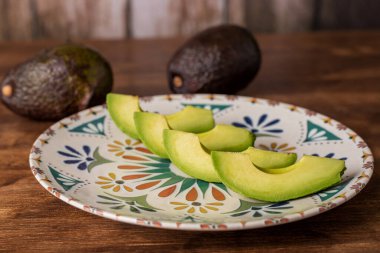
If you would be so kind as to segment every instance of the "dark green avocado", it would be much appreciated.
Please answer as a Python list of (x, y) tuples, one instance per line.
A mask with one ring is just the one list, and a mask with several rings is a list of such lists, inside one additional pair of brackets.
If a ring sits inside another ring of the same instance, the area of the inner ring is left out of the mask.
[(91, 106), (97, 105), (104, 102), (107, 93), (111, 91), (113, 83), (113, 76), (111, 68), (108, 62), (97, 52), (85, 46), (70, 44), (65, 44), (41, 52), (31, 59), (21, 64), (10, 71), (0, 85), (1, 89), (0, 97), (3, 103), (11, 110), (21, 115), (40, 120), (57, 120)]
[(261, 55), (259, 47), (255, 39), (249, 31), (242, 27), (234, 25), (221, 25), (207, 29), (188, 40), (173, 56), (169, 62), (168, 67), (168, 81), (171, 90), (176, 93), (235, 93), (248, 85), (256, 75), (261, 65)]

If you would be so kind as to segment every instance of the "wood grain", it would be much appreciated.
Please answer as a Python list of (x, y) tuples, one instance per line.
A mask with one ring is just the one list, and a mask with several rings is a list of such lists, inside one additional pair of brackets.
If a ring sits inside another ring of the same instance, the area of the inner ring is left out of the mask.
[(183, 35), (189, 35), (201, 30), (209, 26), (219, 24), (223, 22), (223, 13), (225, 6), (223, 0), (195, 0), (189, 1), (167, 0), (132, 0), (131, 5), (131, 11), (130, 15), (132, 36), (136, 38), (149, 37), (165, 37)]
[[(52, 122), (38, 122), (19, 117), (0, 105), (0, 251), (45, 252), (65, 251), (80, 252), (117, 251), (140, 252), (363, 252), (379, 252), (380, 246), (380, 174), (377, 168), (369, 184), (358, 196), (341, 206), (326, 213), (301, 221), (285, 225), (255, 230), (215, 233), (173, 231), (148, 228), (115, 222), (86, 213), (70, 206), (55, 198), (43, 189), (34, 178), (29, 169), (28, 156), (32, 143)], [(380, 163), (380, 62), (380, 32), (353, 32), (331, 33), (324, 32), (313, 34), (257, 36), (263, 51), (263, 65), (257, 78), (241, 95), (264, 97), (304, 106), (337, 119), (356, 131), (367, 141), (375, 156), (375, 167)], [(166, 63), (177, 46), (183, 43), (183, 38), (166, 40), (88, 41), (89, 45), (98, 48), (111, 63), (115, 73), (115, 92), (143, 95), (150, 95), (168, 93), (165, 71)], [(0, 79), (13, 66), (46, 47), (57, 45), (54, 41), (0, 43)]]
[(126, 6), (126, 0), (113, 0), (111, 5), (108, 0), (72, 0), (58, 1), (34, 0), (33, 3), (35, 10), (37, 21), (37, 33), (34, 37), (41, 38), (58, 38), (62, 39), (81, 38), (92, 38), (96, 37), (109, 38), (125, 38), (127, 29), (126, 28), (127, 22), (125, 14)]
[(66, 40), (71, 39), (77, 39), (101, 37), (102, 38), (125, 38), (127, 34), (127, 18), (126, 14), (127, 0), (112, 0), (111, 2), (107, 0), (61, 0), (57, 1), (41, 0), (0, 0), (0, 40), (18, 40), (48, 38), (62, 39)]
[(321, 0), (323, 1), (316, 2), (318, 10), (318, 14), (316, 18), (315, 29), (319, 30), (324, 29), (347, 29), (348, 27), (354, 29), (372, 29), (380, 27), (380, 20), (378, 16), (379, 15), (378, 11), (380, 7), (380, 2), (375, 0), (356, 1), (354, 0), (337, 0), (333, 1), (325, 0)]
[(0, 0), (0, 40), (4, 40), (17, 39), (17, 40), (24, 39), (28, 39), (33, 37), (33, 14), (30, 7), (31, 3), (29, 0), (20, 1)]
[(226, 8), (225, 12), (227, 13), (227, 17), (225, 19), (227, 23), (230, 23), (239, 25), (246, 26), (247, 13), (246, 8), (247, 4), (245, 0), (226, 0)]
[(247, 1), (245, 10), (246, 12), (246, 24), (249, 29), (254, 32), (274, 32), (278, 33), (301, 32), (312, 30), (312, 25), (314, 21), (315, 1), (313, 0), (257, 0), (255, 1)]
[(106, 0), (0, 0), (0, 40), (51, 39), (108, 39), (189, 36), (207, 27), (222, 23), (232, 23), (245, 26), (253, 32), (284, 33), (291, 33), (325, 29), (380, 28), (378, 13), (380, 2), (375, 0), (358, 1), (352, 0), (239, 0)]

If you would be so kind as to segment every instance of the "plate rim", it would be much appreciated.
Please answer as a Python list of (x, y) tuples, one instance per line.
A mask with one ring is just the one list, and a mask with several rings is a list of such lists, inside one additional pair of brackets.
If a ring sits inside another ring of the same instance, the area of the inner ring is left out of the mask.
[[(349, 131), (353, 134), (355, 134), (358, 141), (361, 141), (367, 146), (361, 149), (369, 154), (367, 162), (371, 162), (373, 166), (366, 170), (368, 177), (364, 177), (359, 180), (362, 185), (359, 189), (350, 189), (345, 192), (345, 198), (334, 198), (327, 202), (322, 206), (314, 206), (303, 211), (284, 215), (280, 215), (272, 218), (260, 219), (244, 222), (203, 223), (195, 222), (197, 223), (178, 222), (162, 219), (153, 219), (132, 217), (127, 215), (121, 215), (99, 208), (93, 207), (78, 200), (70, 198), (63, 193), (46, 180), (46, 175), (38, 172), (39, 168), (35, 166), (35, 159), (38, 154), (35, 153), (35, 149), (41, 146), (41, 139), (47, 131), (59, 125), (59, 123), (77, 114), (81, 114), (91, 109), (98, 109), (107, 110), (104, 104), (86, 109), (64, 118), (51, 125), (37, 137), (32, 146), (29, 156), (29, 165), (33, 175), (43, 188), (56, 197), (66, 203), (77, 208), (92, 214), (109, 219), (129, 224), (166, 229), (179, 230), (202, 231), (223, 231), (242, 230), (259, 228), (279, 225), (297, 221), (312, 217), (323, 213), (341, 205), (360, 193), (363, 188), (367, 185), (373, 174), (374, 168), (374, 159), (372, 151), (362, 137), (350, 128), (344, 125), (346, 127), (345, 131)], [(190, 96), (196, 99), (208, 99), (213, 102), (215, 98), (222, 98), (231, 102), (241, 99), (247, 101), (265, 101), (268, 107), (271, 100), (279, 106), (284, 107), (293, 107), (307, 111), (312, 111), (304, 107), (269, 99), (256, 97), (235, 95), (199, 93), (201, 94), (170, 94), (147, 96), (140, 98), (160, 98), (164, 97), (168, 100), (175, 98), (185, 99)], [(316, 116), (325, 117), (336, 123), (343, 124), (336, 120), (318, 112), (314, 112)], [(229, 100), (232, 96), (235, 100)], [(353, 179), (357, 178), (356, 175)]]

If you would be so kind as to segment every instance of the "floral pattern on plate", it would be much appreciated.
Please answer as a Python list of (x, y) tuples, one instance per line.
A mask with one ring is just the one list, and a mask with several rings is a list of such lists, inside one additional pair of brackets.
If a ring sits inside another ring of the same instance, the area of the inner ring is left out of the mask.
[(373, 172), (374, 163), (372, 154), (366, 143), (354, 132), (342, 124), (330, 118), (304, 108), (265, 99), (246, 97), (205, 94), (197, 95), (169, 95), (146, 97), (140, 100), (142, 108), (148, 111), (157, 111), (161, 113), (171, 113), (187, 105), (212, 109), (217, 122), (230, 124), (248, 129), (257, 135), (255, 146), (262, 149), (284, 152), (296, 152), (299, 157), (305, 154), (334, 158), (345, 160), (347, 168), (344, 174), (342, 183), (318, 193), (298, 199), (276, 203), (269, 203), (246, 198), (232, 191), (220, 183), (210, 183), (189, 177), (174, 166), (169, 160), (155, 156), (139, 141), (130, 138), (121, 132), (110, 119), (105, 106), (94, 107), (59, 121), (44, 132), (35, 142), (30, 153), (30, 165), (33, 174), (43, 187), (58, 198), (78, 208), (91, 213), (118, 221), (147, 226), (173, 229), (196, 230), (231, 230), (255, 228), (282, 224), (310, 217), (331, 209), (345, 202), (360, 192), (368, 182)]

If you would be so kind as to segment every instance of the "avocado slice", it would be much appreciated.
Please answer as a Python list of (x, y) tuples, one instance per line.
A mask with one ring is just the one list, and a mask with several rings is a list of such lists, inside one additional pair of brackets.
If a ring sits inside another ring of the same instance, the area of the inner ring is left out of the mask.
[(160, 114), (144, 112), (135, 112), (134, 119), (134, 124), (136, 127), (138, 135), (143, 143), (154, 153), (159, 156), (165, 158), (169, 158), (163, 143), (163, 130), (171, 128), (176, 130), (180, 130), (190, 132), (197, 132), (211, 129), (214, 125), (214, 121), (212, 113), (210, 110), (187, 106), (179, 112), (165, 116)]
[(220, 180), (215, 170), (214, 170), (210, 154), (205, 151), (201, 145), (198, 137), (196, 134), (173, 130), (164, 130), (164, 144), (166, 148), (168, 154), (172, 162), (181, 170), (190, 176), (210, 182), (220, 182)]
[(277, 174), (286, 172), (287, 170), (283, 167), (287, 167), (295, 163), (297, 159), (297, 154), (293, 153), (283, 153), (265, 150), (256, 149), (255, 147), (250, 147), (242, 152), (249, 155), (250, 159), (255, 166), (268, 173), (273, 173)]
[(126, 95), (111, 93), (107, 94), (106, 102), (108, 110), (111, 117), (114, 122), (119, 129), (126, 134), (135, 139), (140, 138), (136, 129), (133, 116), (134, 112), (140, 112), (141, 110), (139, 104), (139, 100), (137, 96)]
[(199, 139), (202, 145), (209, 150), (218, 151), (230, 151), (239, 152), (245, 150), (249, 147), (252, 146), (255, 139), (255, 136), (248, 130), (230, 125), (219, 124), (209, 131), (202, 133), (198, 134)]
[(211, 110), (199, 108), (191, 106), (186, 106), (185, 108), (178, 112), (171, 114), (165, 116), (166, 119), (170, 128), (173, 129), (188, 132), (195, 133), (199, 133), (207, 131), (213, 128), (215, 124), (212, 111)]
[(165, 158), (169, 158), (165, 148), (163, 140), (163, 130), (169, 128), (168, 124), (164, 116), (156, 113), (144, 112), (134, 112), (134, 122), (139, 136), (142, 142), (147, 146), (150, 151), (159, 156)]
[(345, 167), (344, 161), (335, 159), (310, 156), (303, 156), (300, 161), (291, 166), (286, 173), (278, 174), (270, 174), (262, 171), (254, 166), (248, 154), (241, 153), (223, 152), (215, 151), (211, 155), (215, 169), (224, 184), (236, 192), (240, 193), (244, 196), (264, 201), (268, 201), (275, 202), (298, 198), (310, 194), (314, 193), (331, 186), (341, 181), (341, 173)]

